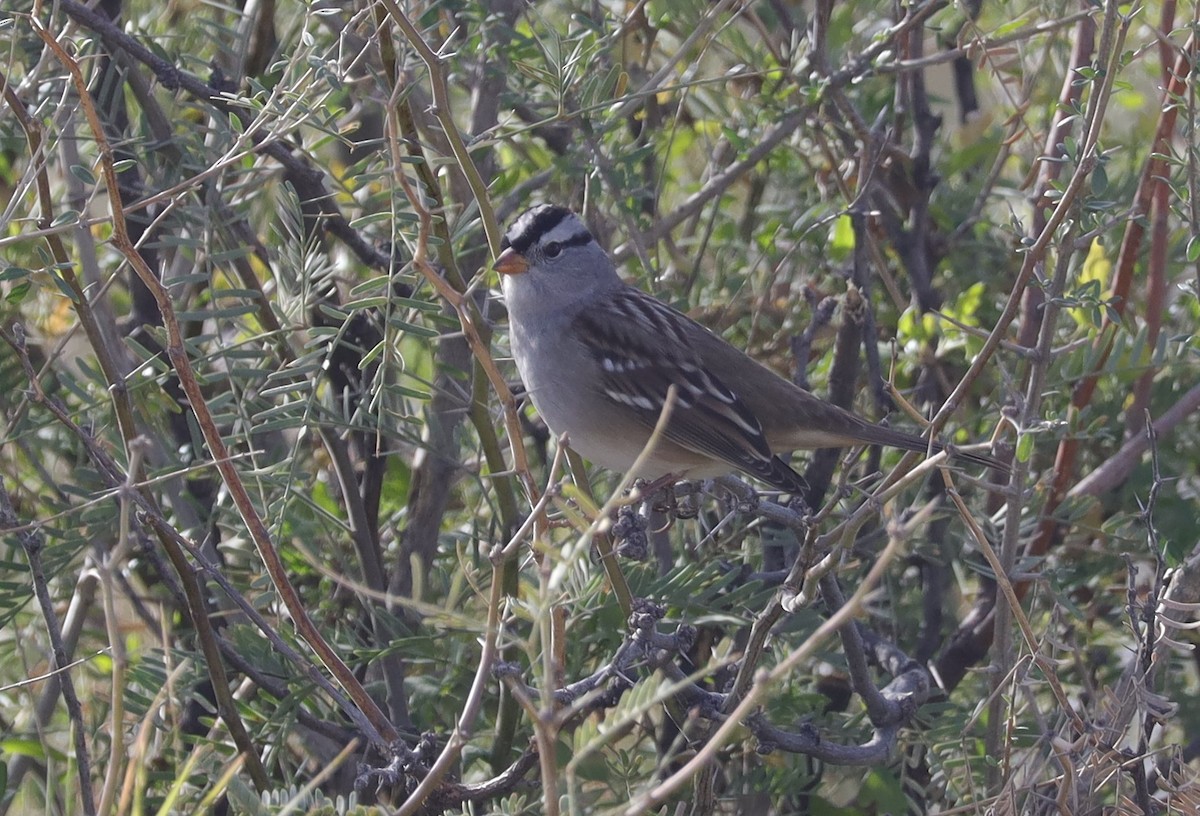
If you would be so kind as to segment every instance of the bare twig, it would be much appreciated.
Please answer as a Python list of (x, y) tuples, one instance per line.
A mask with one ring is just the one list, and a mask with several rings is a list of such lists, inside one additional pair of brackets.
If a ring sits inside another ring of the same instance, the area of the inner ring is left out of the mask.
[[(51, 643), (54, 669), (58, 672), (58, 683), (71, 722), (75, 754), (74, 758), (79, 779), (79, 793), (85, 814), (93, 815), (97, 813), (91, 778), (92, 765), (87, 740), (89, 730), (86, 726), (79, 698), (68, 668), (70, 664), (69, 654), (54, 604), (49, 592), (49, 578), (45, 572), (41, 556), (45, 543), (42, 536), (35, 532), (24, 532), (17, 535), (29, 562), (33, 586)], [(17, 526), (19, 522), (2, 481), (0, 481), (0, 528), (6, 531)]]
[(144, 284), (153, 294), (163, 318), (169, 341), (166, 350), (202, 432), (214, 461), (274, 584), (301, 634), (370, 721), (373, 739), (384, 747), (398, 739), (398, 733), (341, 658), (325, 641), (311, 621), (304, 604), (291, 585), (282, 562), (267, 529), (228, 454), (228, 450), (214, 421), (185, 349), (184, 340), (170, 295), (129, 240), (111, 150), (76, 61), (34, 17), (35, 30), (71, 75), (100, 153), (104, 179), (112, 205), (113, 244), (124, 256)]
[(734, 732), (751, 714), (773, 685), (781, 681), (801, 662), (807, 659), (839, 628), (850, 623), (859, 612), (867, 595), (875, 586), (903, 544), (903, 535), (890, 535), (888, 544), (880, 554), (877, 560), (846, 604), (835, 612), (815, 630), (811, 636), (771, 670), (760, 674), (738, 705), (730, 711), (728, 717), (696, 755), (661, 783), (650, 790), (636, 797), (624, 812), (628, 816), (638, 816), (659, 806), (681, 786), (713, 761), (717, 752), (732, 738)]

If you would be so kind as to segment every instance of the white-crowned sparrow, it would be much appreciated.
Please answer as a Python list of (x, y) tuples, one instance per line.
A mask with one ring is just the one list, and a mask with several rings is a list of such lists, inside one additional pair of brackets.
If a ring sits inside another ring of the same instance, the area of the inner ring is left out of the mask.
[[(628, 471), (646, 446), (672, 384), (678, 393), (666, 429), (639, 477), (708, 478), (738, 469), (790, 494), (807, 490), (803, 478), (774, 453), (868, 443), (919, 451), (943, 448), (918, 436), (874, 425), (793, 385), (686, 316), (621, 280), (611, 259), (576, 214), (559, 206), (539, 205), (523, 213), (508, 228), (497, 263), (510, 322), (511, 347), (521, 378), (536, 409), (554, 434), (567, 433), (571, 447), (598, 465), (621, 472)], [(1004, 466), (990, 457), (961, 453), (964, 459), (993, 467)]]

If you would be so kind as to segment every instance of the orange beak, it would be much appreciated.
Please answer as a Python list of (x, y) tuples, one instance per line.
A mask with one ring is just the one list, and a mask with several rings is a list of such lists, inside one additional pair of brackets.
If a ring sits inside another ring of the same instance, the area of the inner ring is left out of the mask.
[(513, 275), (525, 273), (528, 268), (528, 263), (525, 257), (510, 247), (502, 252), (492, 267), (498, 272), (503, 275)]

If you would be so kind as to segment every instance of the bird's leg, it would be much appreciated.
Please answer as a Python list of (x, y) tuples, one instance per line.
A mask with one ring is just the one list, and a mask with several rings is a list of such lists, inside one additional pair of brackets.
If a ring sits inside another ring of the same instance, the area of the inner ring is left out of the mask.
[(674, 481), (660, 488), (656, 493), (648, 495), (648, 503), (652, 511), (666, 514), (668, 519), (667, 526), (671, 524), (676, 516), (678, 506), (674, 488)]
[(669, 473), (649, 481), (641, 479), (635, 480), (633, 489), (640, 497), (648, 499), (653, 499), (666, 488), (671, 487), (680, 479), (679, 475), (674, 473)]
[(678, 505), (674, 487), (678, 480), (678, 476), (674, 474), (666, 474), (648, 482), (641, 479), (636, 480), (629, 494), (631, 499), (645, 501), (647, 513), (661, 513), (666, 514), (668, 520), (666, 526), (653, 532), (661, 532), (669, 528), (675, 518), (683, 517), (677, 514)]
[(797, 494), (789, 496), (784, 504), (790, 510), (802, 516), (807, 518), (812, 516), (814, 512), (803, 495)]
[(673, 487), (673, 492), (676, 498), (675, 517), (680, 520), (689, 520), (697, 518), (699, 514), (699, 510), (696, 500), (696, 492), (688, 492), (681, 496)]

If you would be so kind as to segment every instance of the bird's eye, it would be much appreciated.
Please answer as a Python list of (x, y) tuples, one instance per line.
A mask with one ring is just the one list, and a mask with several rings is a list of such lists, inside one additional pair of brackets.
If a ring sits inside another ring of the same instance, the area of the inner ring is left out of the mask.
[(562, 251), (562, 245), (557, 242), (551, 242), (546, 244), (543, 250), (545, 257), (552, 259), (558, 257)]

